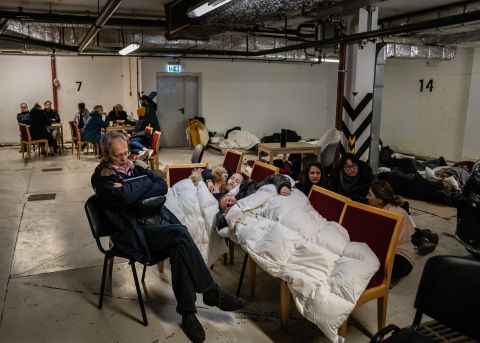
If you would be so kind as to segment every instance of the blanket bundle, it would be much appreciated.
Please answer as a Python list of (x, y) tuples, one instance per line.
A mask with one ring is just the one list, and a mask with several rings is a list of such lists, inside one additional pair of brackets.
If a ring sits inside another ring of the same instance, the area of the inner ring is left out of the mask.
[(290, 196), (279, 196), (272, 184), (261, 188), (254, 194), (241, 200), (228, 212), (226, 219), (238, 242), (260, 267), (272, 275), (286, 281), (291, 291), (295, 303), (300, 313), (319, 327), (332, 342), (343, 342), (344, 339), (337, 334), (339, 328), (348, 317), (360, 296), (368, 284), (370, 279), (378, 269), (380, 264), (376, 256), (365, 243), (350, 242), (348, 231), (336, 222), (328, 222), (315, 211), (304, 194), (294, 188)]
[(228, 251), (223, 238), (219, 236), (214, 225), (214, 218), (218, 210), (218, 202), (209, 191), (204, 182), (200, 181), (196, 187), (190, 179), (186, 179), (177, 183), (171, 188), (169, 188), (166, 198), (165, 206), (187, 227), (190, 234), (197, 245), (207, 265), (210, 266), (222, 255)]

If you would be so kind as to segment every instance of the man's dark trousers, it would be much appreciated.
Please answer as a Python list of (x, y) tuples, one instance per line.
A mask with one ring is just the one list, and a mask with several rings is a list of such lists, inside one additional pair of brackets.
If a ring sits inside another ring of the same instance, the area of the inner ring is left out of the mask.
[(186, 313), (192, 313), (196, 312), (196, 293), (203, 293), (215, 285), (208, 269), (195, 243), (190, 235), (186, 226), (179, 224), (172, 224), (164, 219), (160, 225), (148, 225), (144, 226), (144, 232), (145, 236), (152, 260), (157, 259), (170, 259), (172, 277), (172, 286), (177, 302), (177, 312), (181, 314)]

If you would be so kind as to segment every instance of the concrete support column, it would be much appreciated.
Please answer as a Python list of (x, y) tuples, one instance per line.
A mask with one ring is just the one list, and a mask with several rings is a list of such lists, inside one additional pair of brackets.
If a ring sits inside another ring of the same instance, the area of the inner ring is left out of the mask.
[(470, 86), (469, 91), (468, 105), (466, 113), (465, 127), (463, 144), (462, 155), (462, 159), (471, 159), (476, 160), (480, 158), (479, 149), (480, 141), (479, 137), (480, 131), (480, 97), (478, 96), (480, 93), (480, 48), (475, 48), (472, 65)]
[[(365, 161), (369, 159), (370, 136), (372, 116), (372, 106), (375, 65), (376, 44), (369, 42), (364, 42), (361, 44), (354, 44), (347, 47), (346, 75), (345, 80), (345, 89), (343, 102), (342, 141), (341, 153), (352, 152), (359, 158)], [(364, 32), (377, 29), (377, 23), (378, 11), (374, 8), (366, 9), (362, 7), (354, 17), (350, 18), (348, 25), (349, 34), (354, 33)]]

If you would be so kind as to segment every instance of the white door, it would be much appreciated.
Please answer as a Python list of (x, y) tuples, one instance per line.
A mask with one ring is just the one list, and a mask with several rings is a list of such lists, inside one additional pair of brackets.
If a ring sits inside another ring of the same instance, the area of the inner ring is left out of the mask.
[(157, 113), (162, 134), (161, 141), (161, 146), (166, 147), (185, 147), (190, 145), (187, 140), (185, 131), (188, 125), (188, 119), (198, 114), (198, 77), (194, 76), (183, 76), (157, 75), (157, 89), (158, 111)]

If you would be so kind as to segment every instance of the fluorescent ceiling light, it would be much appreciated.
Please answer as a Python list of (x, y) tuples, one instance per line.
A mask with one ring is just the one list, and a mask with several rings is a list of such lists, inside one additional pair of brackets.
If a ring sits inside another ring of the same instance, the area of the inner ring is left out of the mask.
[(191, 18), (197, 18), (213, 10), (226, 4), (232, 0), (209, 0), (201, 3), (200, 4), (193, 7), (187, 13), (187, 15)]
[(339, 60), (337, 59), (326, 58), (322, 60), (322, 62), (327, 63), (339, 63)]
[(128, 45), (128, 46), (121, 50), (119, 52), (120, 55), (126, 55), (136, 50), (141, 46), (138, 44), (133, 43), (133, 44)]

